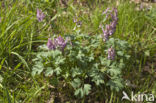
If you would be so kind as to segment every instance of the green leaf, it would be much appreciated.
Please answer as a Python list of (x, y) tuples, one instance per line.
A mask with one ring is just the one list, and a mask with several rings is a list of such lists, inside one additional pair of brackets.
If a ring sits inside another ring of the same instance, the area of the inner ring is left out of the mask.
[(119, 56), (123, 56), (124, 54), (125, 53), (121, 51), (117, 51), (117, 53)]
[(45, 0), (45, 2), (49, 2), (49, 0)]
[(49, 76), (53, 75), (53, 71), (54, 72), (52, 68), (53, 67), (47, 67), (47, 70), (45, 72), (45, 76)]
[(103, 73), (108, 70), (107, 69), (106, 67), (105, 67), (103, 67), (99, 70)]
[(28, 69), (29, 71), (30, 69), (27, 63), (22, 56), (21, 57), (18, 53), (14, 52), (10, 52), (13, 54), (17, 56)]
[(3, 58), (3, 59), (0, 64), (0, 71), (1, 69), (3, 64), (6, 58)]
[(72, 88), (76, 88), (80, 87), (81, 83), (81, 80), (78, 78), (74, 79), (71, 83), (71, 85), (74, 87)]
[(58, 67), (53, 71), (56, 72), (57, 75), (59, 75), (61, 71), (62, 71), (60, 67)]
[(13, 103), (11, 101), (11, 97), (9, 92), (7, 88), (5, 88), (6, 95), (7, 97), (8, 103)]
[(49, 50), (47, 46), (48, 45), (43, 45), (39, 46), (39, 49), (42, 50), (46, 51)]
[(59, 82), (58, 78), (54, 76), (55, 77), (50, 78), (50, 84), (56, 86), (57, 86)]
[(109, 85), (112, 90), (116, 90), (117, 92), (123, 88), (124, 87), (122, 83), (123, 83), (121, 78), (114, 78), (116, 79), (112, 79), (108, 81), (107, 85), (108, 87)]
[(3, 79), (3, 78), (0, 74), (0, 83), (2, 83)]
[(111, 62), (111, 60), (107, 60), (106, 62), (106, 66), (110, 66)]
[(130, 57), (130, 55), (125, 55), (126, 59), (129, 59)]
[(64, 63), (65, 60), (66, 59), (61, 56), (59, 56), (55, 59), (55, 63), (57, 66)]
[(75, 57), (81, 61), (85, 55), (81, 52), (83, 51), (79, 51), (78, 55)]
[(102, 65), (106, 65), (107, 63), (106, 64), (107, 60), (107, 59), (103, 57), (100, 57), (100, 61)]
[(81, 98), (85, 96), (83, 95), (85, 95), (83, 90), (81, 86), (80, 91), (80, 96)]
[(74, 95), (78, 96), (80, 93), (80, 89), (76, 89)]
[(37, 73), (38, 75), (43, 71), (44, 67), (43, 64), (41, 62), (37, 62), (33, 67), (32, 72), (32, 76), (35, 76)]
[(95, 63), (93, 66), (94, 66), (94, 68), (98, 69), (99, 63)]
[(59, 50), (55, 50), (53, 51), (49, 51), (52, 52), (53, 56), (53, 58), (57, 58), (57, 57), (62, 55), (62, 52)]
[(145, 54), (145, 56), (150, 56), (150, 51), (148, 50), (144, 52)]
[(84, 92), (87, 96), (88, 95), (91, 89), (91, 85), (89, 84), (85, 84), (84, 87)]
[(83, 73), (82, 69), (80, 69), (77, 67), (73, 68), (71, 69), (72, 75), (72, 77), (74, 77), (82, 74)]
[(89, 57), (89, 61), (90, 63), (93, 59), (94, 61), (94, 55), (93, 54)]
[(94, 68), (90, 71), (89, 72), (89, 76), (92, 77), (92, 81), (96, 83), (96, 85), (99, 85), (104, 83), (104, 75), (105, 74), (101, 73), (99, 69), (94, 69)]
[(109, 69), (108, 68), (107, 72), (110, 73), (111, 76), (115, 76), (121, 74), (121, 70), (115, 67), (113, 67)]

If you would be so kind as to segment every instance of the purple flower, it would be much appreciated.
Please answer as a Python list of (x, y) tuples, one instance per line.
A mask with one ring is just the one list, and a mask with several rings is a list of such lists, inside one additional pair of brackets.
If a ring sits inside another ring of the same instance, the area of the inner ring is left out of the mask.
[(44, 19), (45, 15), (40, 9), (37, 9), (37, 18), (40, 23), (43, 19)]
[(107, 8), (102, 14), (102, 15), (106, 14), (106, 20), (108, 18), (109, 14), (108, 13), (110, 8)]
[(54, 40), (55, 44), (59, 46), (62, 46), (64, 43), (64, 39), (60, 36)]
[(64, 40), (60, 35), (59, 37), (54, 39), (54, 42), (51, 41), (51, 39), (48, 39), (47, 47), (51, 50), (55, 50), (57, 48), (61, 50), (62, 51), (64, 51), (65, 46), (66, 47), (68, 40), (69, 39)]
[(115, 22), (117, 22), (118, 18), (118, 13), (116, 8), (114, 8), (111, 14), (112, 20)]
[(56, 48), (55, 44), (54, 44), (50, 38), (48, 38), (47, 47), (51, 50), (55, 50)]
[(113, 60), (115, 59), (115, 51), (112, 47), (108, 49), (108, 59)]
[(75, 23), (78, 21), (77, 18), (74, 18), (73, 21)]
[(105, 29), (102, 27), (103, 35), (102, 34), (103, 40), (103, 41), (107, 41), (109, 38), (109, 34), (107, 30), (103, 30)]
[[(102, 29), (103, 33), (102, 38), (103, 36), (103, 41), (107, 41), (109, 39), (109, 35), (110, 36), (115, 32), (118, 19), (117, 17), (118, 13), (117, 15), (117, 10), (115, 7), (110, 13), (112, 21), (111, 23), (106, 25), (105, 30), (104, 30), (102, 26)], [(109, 11), (108, 7), (104, 13), (108, 13), (108, 9)], [(106, 14), (106, 16), (107, 16), (107, 15)]]
[(67, 43), (67, 40), (64, 40), (60, 35), (58, 38), (54, 39), (55, 45), (61, 49), (63, 51)]
[(108, 26), (110, 26), (109, 29), (109, 34), (110, 36), (114, 33), (116, 29), (116, 25), (117, 23), (113, 21), (114, 22), (110, 22), (112, 23)]
[(107, 14), (110, 8), (108, 8), (101, 14)]

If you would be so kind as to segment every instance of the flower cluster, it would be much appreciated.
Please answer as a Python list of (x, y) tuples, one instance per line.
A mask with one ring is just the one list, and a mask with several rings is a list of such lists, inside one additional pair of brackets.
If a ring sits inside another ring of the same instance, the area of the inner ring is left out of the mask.
[(47, 47), (51, 50), (57, 49), (56, 48), (56, 47), (50, 38), (48, 38)]
[(115, 32), (118, 19), (117, 17), (118, 13), (117, 14), (117, 9), (115, 8), (109, 12), (109, 8), (107, 8), (105, 12), (102, 14), (106, 14), (106, 18), (109, 16), (107, 15), (111, 15), (112, 22), (111, 23), (106, 25), (105, 30), (102, 26), (103, 35), (101, 36), (103, 37), (103, 41), (107, 41), (109, 39), (109, 35), (110, 36)]
[(39, 9), (37, 9), (37, 18), (40, 23), (45, 17), (45, 14)]
[(68, 41), (68, 39), (64, 40), (60, 35), (59, 37), (55, 38), (53, 42), (49, 37), (47, 44), (47, 48), (48, 46), (49, 50), (56, 50), (54, 49), (58, 48), (62, 51), (64, 51), (64, 47), (65, 48)]
[(114, 60), (115, 56), (115, 51), (112, 47), (108, 49), (108, 59)]
[[(103, 13), (104, 14), (106, 14), (106, 20), (110, 14), (111, 18), (111, 21), (112, 19), (111, 23), (106, 25), (105, 30), (102, 26), (103, 36), (102, 34), (103, 41), (107, 41), (109, 39), (109, 35), (110, 36), (115, 32), (118, 19), (117, 15), (118, 17), (118, 13), (116, 8), (115, 8), (110, 11), (108, 7)], [(113, 47), (112, 47), (108, 49), (108, 59), (114, 60), (115, 56), (115, 49), (114, 51)]]

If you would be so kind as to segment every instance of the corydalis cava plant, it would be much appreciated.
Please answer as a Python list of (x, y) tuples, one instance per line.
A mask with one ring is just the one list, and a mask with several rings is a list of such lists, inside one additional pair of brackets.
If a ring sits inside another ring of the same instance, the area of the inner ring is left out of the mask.
[(110, 14), (112, 22), (111, 23), (106, 25), (105, 28), (105, 30), (102, 26), (103, 36), (102, 34), (103, 41), (107, 41), (109, 39), (109, 35), (110, 36), (115, 32), (118, 19), (117, 14), (118, 16), (117, 9), (115, 8), (110, 11), (108, 7), (103, 14), (106, 14), (106, 20)]
[[(66, 83), (67, 88), (69, 86), (74, 88), (69, 90), (73, 91), (76, 91), (74, 93), (77, 97), (81, 97), (82, 99), (85, 95), (89, 95), (89, 93), (95, 90), (99, 94), (102, 86), (103, 91), (108, 86), (113, 90), (120, 91), (123, 87), (122, 73), (122, 69), (125, 68), (126, 58), (128, 43), (119, 39), (110, 38), (107, 42), (106, 42), (104, 46), (100, 39), (102, 37), (98, 35), (92, 35), (92, 36), (84, 34), (80, 34), (78, 35), (70, 35), (73, 37), (69, 38), (73, 41), (73, 46), (67, 46), (67, 45), (64, 39), (60, 36), (53, 39), (54, 40), (48, 39), (47, 47), (51, 50), (47, 51), (48, 50), (43, 47), (44, 48), (41, 47), (39, 52), (36, 54), (36, 58), (33, 60), (34, 64), (33, 68), (32, 73), (33, 76), (38, 75), (42, 73), (49, 77), (56, 78), (60, 78), (62, 79), (58, 79), (58, 83)], [(97, 56), (97, 49), (97, 48), (102, 47), (98, 51), (100, 51), (100, 56)], [(108, 52), (108, 56), (107, 57), (104, 51)], [(62, 48), (63, 52), (59, 49), (57, 48)], [(84, 44), (84, 40), (88, 41), (86, 42)], [(84, 38), (84, 39), (80, 39), (80, 38)], [(104, 49), (108, 48), (108, 50)], [(56, 88), (58, 88), (57, 85)], [(65, 47), (66, 49), (63, 48)]]
[(43, 10), (37, 9), (37, 18), (39, 22), (43, 21), (43, 19), (45, 18), (45, 14), (41, 11)]
[(60, 35), (59, 37), (55, 38), (53, 42), (49, 37), (48, 39), (47, 46), (49, 50), (54, 50), (58, 48), (59, 49), (62, 51), (64, 51), (65, 46), (66, 47), (68, 40), (69, 39), (64, 40)]

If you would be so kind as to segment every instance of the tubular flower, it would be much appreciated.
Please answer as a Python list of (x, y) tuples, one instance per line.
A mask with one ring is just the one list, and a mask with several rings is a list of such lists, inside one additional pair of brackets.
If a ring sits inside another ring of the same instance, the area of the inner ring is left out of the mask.
[(55, 44), (54, 44), (50, 38), (48, 38), (47, 47), (51, 50), (55, 50), (56, 48)]
[(108, 59), (114, 60), (115, 58), (115, 51), (112, 47), (108, 49)]
[(68, 40), (64, 40), (60, 35), (58, 38), (54, 39), (54, 41), (55, 45), (61, 49), (63, 51), (66, 45)]
[(103, 30), (105, 29), (102, 27), (103, 35), (102, 34), (103, 41), (107, 41), (109, 38), (109, 34), (107, 30)]
[[(103, 36), (103, 41), (107, 41), (109, 39), (109, 35), (110, 36), (115, 32), (118, 19), (117, 17), (118, 13), (117, 15), (117, 10), (115, 7), (110, 13), (112, 21), (111, 23), (106, 25), (105, 30), (104, 30), (102, 26), (103, 35), (102, 38)], [(109, 11), (108, 7), (104, 13), (109, 13), (108, 12), (108, 9)], [(105, 15), (107, 16), (109, 14)]]
[(111, 8), (107, 8), (102, 14), (102, 15), (106, 14), (106, 19), (107, 19), (109, 14), (108, 13), (110, 9)]
[(110, 8), (108, 8), (101, 14), (107, 14)]
[(40, 23), (45, 17), (45, 14), (39, 9), (37, 9), (37, 18)]
[(47, 46), (50, 50), (55, 50), (57, 48), (61, 50), (62, 51), (64, 51), (65, 46), (66, 47), (68, 40), (69, 39), (64, 40), (60, 35), (59, 37), (54, 39), (54, 42), (52, 42), (52, 41), (49, 37), (48, 41)]

